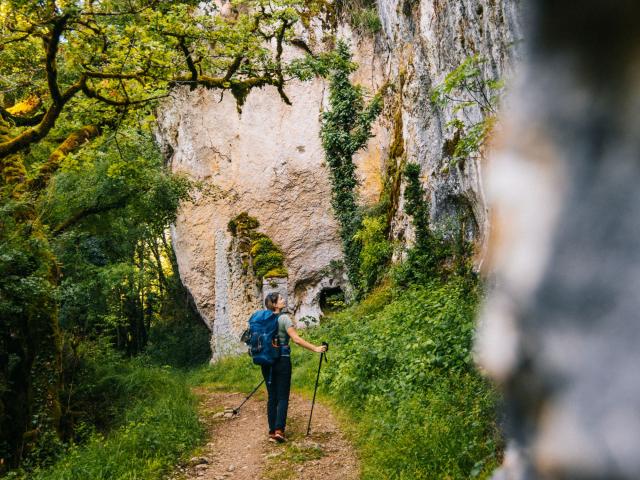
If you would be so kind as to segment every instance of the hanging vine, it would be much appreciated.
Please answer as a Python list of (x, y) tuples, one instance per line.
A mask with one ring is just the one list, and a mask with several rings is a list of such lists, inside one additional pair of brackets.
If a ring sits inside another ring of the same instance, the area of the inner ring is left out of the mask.
[(381, 95), (375, 95), (370, 102), (366, 103), (362, 88), (351, 83), (349, 76), (356, 69), (348, 45), (342, 41), (338, 41), (329, 73), (330, 85), (329, 103), (331, 108), (322, 115), (321, 138), (326, 160), (331, 172), (332, 190), (332, 207), (339, 223), (348, 277), (353, 287), (357, 289), (359, 285), (359, 268), (361, 244), (355, 236), (361, 225), (362, 219), (358, 212), (356, 188), (358, 184), (353, 156), (356, 152), (364, 147), (371, 136), (372, 123), (380, 113), (382, 106)]

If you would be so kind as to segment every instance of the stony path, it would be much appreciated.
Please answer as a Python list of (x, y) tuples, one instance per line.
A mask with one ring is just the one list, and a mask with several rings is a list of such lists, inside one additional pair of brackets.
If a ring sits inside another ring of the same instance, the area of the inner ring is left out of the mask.
[(266, 393), (261, 391), (252, 397), (243, 407), (239, 415), (228, 418), (222, 415), (226, 407), (237, 407), (242, 401), (245, 394), (220, 392), (205, 387), (194, 390), (200, 398), (200, 409), (202, 420), (207, 426), (209, 440), (199, 455), (191, 459), (189, 465), (178, 468), (171, 478), (177, 480), (317, 480), (356, 480), (359, 476), (359, 466), (354, 450), (339, 429), (336, 421), (329, 409), (317, 403), (314, 410), (311, 436), (305, 437), (310, 401), (295, 394), (291, 395), (287, 428), (288, 443), (275, 444), (267, 440)]

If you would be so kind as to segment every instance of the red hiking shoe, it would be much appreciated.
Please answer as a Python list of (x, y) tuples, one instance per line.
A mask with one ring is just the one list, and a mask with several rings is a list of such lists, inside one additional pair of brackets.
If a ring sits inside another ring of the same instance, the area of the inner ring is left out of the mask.
[(277, 442), (281, 443), (286, 442), (286, 438), (283, 430), (279, 429), (276, 429), (274, 433), (274, 437)]

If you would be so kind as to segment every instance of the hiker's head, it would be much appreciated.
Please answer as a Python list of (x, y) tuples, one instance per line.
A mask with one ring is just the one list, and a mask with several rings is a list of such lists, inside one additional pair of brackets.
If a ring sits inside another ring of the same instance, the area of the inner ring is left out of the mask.
[(270, 310), (274, 311), (283, 309), (286, 305), (284, 298), (280, 293), (276, 292), (272, 292), (267, 295), (265, 299), (265, 307)]

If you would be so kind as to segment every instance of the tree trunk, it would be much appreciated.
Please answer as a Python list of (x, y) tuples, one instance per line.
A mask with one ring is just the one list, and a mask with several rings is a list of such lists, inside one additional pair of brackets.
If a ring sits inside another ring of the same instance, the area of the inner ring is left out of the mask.
[[(30, 242), (22, 244), (23, 252), (30, 257), (29, 262), (22, 264), (15, 262), (6, 284), (0, 280), (0, 298), (17, 308), (12, 315), (6, 310), (0, 310), (0, 456), (4, 461), (0, 463), (0, 474), (5, 466), (13, 467), (19, 464), (21, 460), (38, 442), (44, 433), (51, 431), (59, 433), (61, 414), (59, 395), (62, 387), (61, 367), (61, 339), (55, 300), (51, 293), (57, 282), (57, 272), (46, 247), (32, 247), (31, 251), (26, 244), (33, 244), (33, 232), (28, 232)], [(0, 244), (4, 249), (8, 234), (0, 226)], [(20, 290), (20, 284), (35, 285), (34, 289)]]

